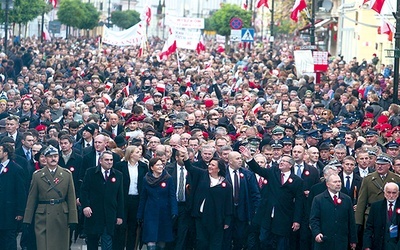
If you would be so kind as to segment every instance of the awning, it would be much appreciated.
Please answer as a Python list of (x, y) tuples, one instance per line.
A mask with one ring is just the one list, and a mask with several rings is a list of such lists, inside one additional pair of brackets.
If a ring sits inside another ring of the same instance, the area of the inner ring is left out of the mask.
[(317, 24), (315, 24), (315, 29), (317, 29), (325, 26), (330, 24), (334, 22), (336, 22), (336, 20), (332, 18), (328, 18), (330, 19), (325, 19), (320, 22)]
[[(299, 30), (299, 31), (303, 31), (307, 30), (311, 27), (311, 23), (308, 24), (302, 28), (300, 29)], [(317, 20), (315, 21), (315, 25), (316, 25), (324, 20), (322, 19)]]

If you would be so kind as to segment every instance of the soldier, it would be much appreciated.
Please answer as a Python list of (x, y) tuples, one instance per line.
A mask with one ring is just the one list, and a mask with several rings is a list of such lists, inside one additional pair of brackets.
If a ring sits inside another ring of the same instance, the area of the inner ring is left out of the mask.
[(392, 161), (390, 157), (386, 154), (382, 154), (377, 157), (376, 164), (376, 171), (372, 173), (365, 177), (361, 185), (355, 215), (356, 224), (359, 226), (359, 230), (366, 220), (369, 213), (370, 205), (375, 202), (384, 198), (384, 185), (389, 182), (400, 183), (400, 176), (389, 171), (389, 170), (392, 165)]
[(48, 249), (69, 250), (69, 226), (73, 228), (78, 223), (76, 203), (74, 184), (71, 172), (67, 169), (62, 168), (58, 165), (59, 155), (57, 149), (52, 146), (48, 146), (44, 152), (47, 163), (45, 168), (34, 171), (23, 222), (29, 226), (32, 222), (34, 216), (35, 229), (37, 248), (43, 250)]

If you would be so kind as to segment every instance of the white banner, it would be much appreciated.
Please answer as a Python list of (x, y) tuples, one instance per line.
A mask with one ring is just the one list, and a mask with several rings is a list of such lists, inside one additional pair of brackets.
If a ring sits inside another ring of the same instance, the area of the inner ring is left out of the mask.
[(166, 24), (167, 22), (170, 27), (180, 28), (199, 29), (204, 29), (204, 19), (202, 18), (194, 18), (178, 17), (167, 15), (166, 18)]
[(121, 31), (115, 31), (111, 30), (105, 26), (104, 27), (103, 32), (102, 43), (113, 45), (122, 46), (136, 45), (140, 45), (141, 41), (145, 34), (145, 26), (142, 21), (128, 29)]
[(295, 50), (294, 52), (294, 56), (296, 68), (297, 70), (298, 76), (303, 74), (304, 73), (314, 72), (314, 61), (311, 50)]
[(200, 38), (201, 32), (199, 29), (180, 29), (176, 28), (178, 29), (173, 29), (178, 48), (186, 49), (195, 50)]

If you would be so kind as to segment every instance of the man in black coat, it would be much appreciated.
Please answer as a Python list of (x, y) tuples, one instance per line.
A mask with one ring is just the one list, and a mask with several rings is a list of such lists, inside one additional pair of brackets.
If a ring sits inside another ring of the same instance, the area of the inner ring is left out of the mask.
[(328, 189), (314, 198), (312, 205), (310, 216), (310, 225), (312, 233), (312, 236), (316, 243), (314, 249), (332, 250), (343, 249), (348, 249), (349, 245), (353, 250), (356, 246), (357, 240), (357, 233), (353, 206), (350, 197), (340, 192), (342, 184), (340, 178), (337, 174), (333, 174), (328, 176), (326, 181)]
[(347, 192), (347, 194), (351, 199), (354, 205), (358, 204), (357, 203), (358, 193), (361, 187), (362, 179), (361, 177), (353, 173), (355, 167), (356, 161), (353, 156), (346, 156), (343, 161), (342, 163), (342, 167), (343, 171), (339, 174), (342, 183), (342, 187), (346, 188)]
[[(400, 202), (398, 199), (399, 195), (399, 186), (395, 183), (387, 183), (384, 188), (384, 193), (385, 199), (376, 202), (372, 204), (365, 228), (363, 242), (363, 249), (370, 250), (372, 249), (377, 250), (398, 249), (398, 242), (399, 238), (397, 230), (400, 223), (400, 214), (399, 216)], [(397, 227), (395, 234), (391, 234), (390, 231), (394, 232), (393, 226)]]
[(20, 133), (18, 132), (19, 124), (19, 120), (18, 116), (8, 116), (6, 119), (6, 127), (5, 130), (7, 131), (1, 134), (0, 135), (0, 139), (1, 139), (7, 136), (11, 137), (14, 140), (15, 144), (15, 148), (18, 148), (22, 146), (22, 137)]
[(83, 212), (86, 218), (85, 221), (85, 231), (87, 235), (87, 242), (88, 250), (97, 250), (99, 238), (101, 238), (102, 249), (112, 250), (112, 238), (114, 234), (115, 225), (121, 225), (123, 221), (124, 215), (123, 179), (123, 176), (121, 172), (112, 168), (113, 164), (113, 156), (111, 151), (104, 151), (100, 157), (100, 163), (97, 167), (89, 168), (86, 172), (81, 189), (80, 202), (83, 208)]
[(22, 220), (24, 213), (27, 196), (24, 184), (24, 179), (23, 169), (8, 158), (13, 155), (13, 148), (7, 144), (0, 144), (0, 163), (1, 161), (0, 170), (0, 206), (3, 210), (0, 214), (0, 249), (17, 249), (17, 241), (16, 239), (18, 222)]
[(256, 223), (261, 224), (260, 239), (262, 245), (262, 249), (289, 249), (289, 240), (291, 232), (297, 231), (300, 227), (301, 218), (303, 214), (304, 195), (303, 190), (303, 180), (295, 174), (291, 173), (291, 168), (296, 164), (291, 156), (284, 155), (281, 160), (278, 168), (274, 167), (270, 168), (261, 168), (252, 158), (250, 151), (242, 145), (239, 149), (241, 154), (243, 155), (250, 169), (267, 180), (267, 191), (261, 200), (259, 207), (253, 220)]
[(187, 171), (184, 165), (184, 159), (185, 153), (178, 151), (176, 151), (175, 159), (176, 161), (166, 166), (166, 170), (171, 176), (174, 182), (176, 189), (176, 197), (178, 204), (178, 216), (174, 224), (174, 232), (176, 236), (174, 249), (181, 250), (189, 248), (194, 246), (195, 236), (193, 229), (195, 225), (194, 220), (191, 216), (191, 198), (190, 194), (191, 184), (191, 176)]
[[(254, 217), (255, 213), (260, 201), (260, 191), (254, 173), (242, 167), (243, 161), (240, 153), (233, 151), (229, 153), (228, 161), (229, 159), (228, 169), (226, 173), (226, 179), (233, 187), (233, 205), (234, 211), (230, 228), (225, 230), (224, 237), (224, 249), (230, 250), (231, 249), (241, 249), (245, 248), (249, 249), (253, 249), (257, 242), (255, 238), (248, 238), (249, 226)], [(232, 243), (233, 239), (233, 248), (231, 247)]]
[(124, 127), (120, 124), (119, 123), (119, 118), (117, 114), (110, 114), (109, 118), (110, 126), (108, 129), (105, 129), (111, 134), (111, 138), (113, 139), (120, 134), (124, 132)]
[(354, 174), (359, 176), (362, 178), (366, 177), (369, 173), (371, 173), (375, 171), (373, 168), (369, 167), (370, 163), (370, 159), (369, 155), (367, 151), (363, 149), (361, 149), (357, 152), (356, 156), (357, 166), (354, 170)]
[(148, 165), (140, 161), (135, 162), (131, 161), (132, 154), (137, 154), (136, 158), (140, 158), (140, 152), (136, 152), (135, 150), (139, 151), (139, 148), (128, 147), (125, 152), (126, 160), (115, 164), (115, 169), (120, 171), (123, 176), (124, 209), (125, 215), (125, 222), (121, 227), (117, 227), (115, 236), (114, 237), (114, 242), (113, 249), (124, 249), (125, 246), (127, 250), (133, 250), (135, 246), (137, 223), (137, 213), (139, 204), (140, 196), (142, 189), (144, 177), (148, 171)]

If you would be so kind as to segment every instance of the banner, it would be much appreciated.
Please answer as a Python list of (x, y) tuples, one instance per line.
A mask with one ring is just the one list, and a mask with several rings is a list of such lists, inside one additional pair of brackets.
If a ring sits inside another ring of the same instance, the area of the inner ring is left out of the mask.
[(170, 27), (180, 28), (197, 29), (204, 29), (204, 19), (202, 18), (194, 18), (178, 17), (167, 15), (166, 18), (166, 24), (167, 22)]
[(304, 74), (305, 73), (314, 72), (314, 59), (311, 50), (295, 50), (294, 53), (295, 64), (296, 66), (298, 77)]
[(176, 28), (174, 30), (177, 48), (195, 50), (199, 41), (199, 37), (201, 36), (201, 31), (198, 29), (186, 29)]
[(140, 45), (143, 37), (144, 37), (145, 33), (145, 26), (142, 21), (128, 29), (121, 31), (115, 31), (111, 30), (105, 26), (103, 28), (103, 32), (102, 43), (108, 44), (110, 45), (125, 46), (136, 45)]

